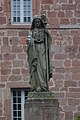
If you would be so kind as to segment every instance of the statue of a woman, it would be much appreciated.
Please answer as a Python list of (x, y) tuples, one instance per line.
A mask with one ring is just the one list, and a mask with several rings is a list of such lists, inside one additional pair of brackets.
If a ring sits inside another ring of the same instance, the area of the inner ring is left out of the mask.
[(52, 72), (50, 60), (50, 52), (51, 40), (52, 40), (50, 35), (47, 29), (46, 29), (44, 24), (40, 16), (36, 16), (36, 18), (35, 16), (32, 22), (31, 30), (31, 34), (28, 36), (27, 43), (28, 44), (27, 49), (28, 60), (29, 66), (30, 79), (29, 81), (31, 85), (31, 91), (40, 92), (49, 91), (48, 84), (48, 80), (49, 82), (50, 77), (52, 77)]

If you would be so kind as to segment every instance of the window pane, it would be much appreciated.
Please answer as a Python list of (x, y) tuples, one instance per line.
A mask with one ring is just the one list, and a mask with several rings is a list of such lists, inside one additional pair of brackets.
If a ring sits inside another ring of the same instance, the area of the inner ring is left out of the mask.
[(25, 0), (24, 3), (25, 7), (27, 4), (27, 2)]
[(19, 3), (17, 6), (18, 7), (20, 7)]
[(25, 10), (24, 12), (24, 16), (27, 16), (27, 12)]
[(17, 1), (17, 5), (20, 5), (20, 1)]
[(30, 11), (28, 11), (28, 16), (30, 16)]
[(28, 8), (24, 7), (24, 11), (25, 10)]
[(24, 18), (24, 22), (27, 22), (27, 18), (25, 16)]
[(20, 11), (17, 11), (17, 16), (20, 16)]
[(16, 9), (16, 6), (13, 7), (13, 13)]
[(17, 109), (17, 105), (15, 104), (13, 104), (13, 110), (16, 110)]
[(25, 9), (27, 7), (25, 3), (24, 5)]
[(29, 0), (27, 3), (29, 8), (31, 6)]
[(13, 17), (13, 21), (16, 22), (16, 17)]
[(16, 96), (16, 91), (13, 91), (13, 96)]
[(21, 91), (18, 91), (18, 96), (21, 96)]
[(21, 104), (18, 104), (18, 110), (21, 110)]
[(30, 6), (29, 5), (27, 10), (30, 10)]
[(18, 103), (21, 103), (21, 98), (18, 98)]
[(17, 115), (17, 111), (13, 111), (13, 116), (16, 117)]
[(20, 17), (17, 17), (17, 22), (20, 22)]
[(29, 18), (28, 16), (28, 22), (32, 21), (31, 20), (30, 16)]
[(17, 120), (17, 118), (12, 119), (15, 120)]
[(15, 12), (14, 10), (13, 15), (16, 16), (16, 11)]
[(20, 6), (17, 6), (17, 10), (21, 11), (20, 10)]
[(13, 98), (13, 103), (16, 103), (16, 97)]
[(18, 120), (21, 120), (21, 118), (18, 118)]
[(18, 111), (18, 115), (20, 118), (21, 114), (21, 111)]

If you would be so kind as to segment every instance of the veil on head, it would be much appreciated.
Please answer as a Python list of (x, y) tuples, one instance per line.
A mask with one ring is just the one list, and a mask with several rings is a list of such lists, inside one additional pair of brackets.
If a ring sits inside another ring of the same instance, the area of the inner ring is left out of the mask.
[(39, 19), (41, 22), (41, 28), (44, 28), (45, 27), (43, 21), (42, 22), (41, 16), (37, 15), (36, 14), (33, 18), (32, 25), (31, 26), (31, 30), (35, 28), (35, 19)]

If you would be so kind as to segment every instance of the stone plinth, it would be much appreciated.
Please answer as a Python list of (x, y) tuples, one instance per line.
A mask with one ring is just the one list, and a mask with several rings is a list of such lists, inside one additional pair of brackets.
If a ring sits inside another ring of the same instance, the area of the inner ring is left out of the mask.
[(28, 96), (28, 98), (25, 102), (25, 120), (58, 120), (58, 116), (59, 114), (58, 115), (59, 105), (58, 100), (54, 98), (54, 95), (50, 92), (37, 92), (39, 93), (35, 92), (30, 92)]

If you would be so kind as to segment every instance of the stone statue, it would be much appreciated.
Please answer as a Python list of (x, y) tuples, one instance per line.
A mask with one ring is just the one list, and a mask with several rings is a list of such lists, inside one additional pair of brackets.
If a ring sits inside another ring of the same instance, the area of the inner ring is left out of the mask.
[(33, 19), (31, 27), (31, 31), (28, 37), (27, 38), (27, 53), (28, 57), (29, 69), (29, 80), (31, 87), (31, 92), (45, 92), (49, 91), (48, 82), (52, 76), (52, 71), (50, 56), (51, 43), (52, 39), (46, 27), (46, 22), (45, 15), (40, 16), (36, 15)]

